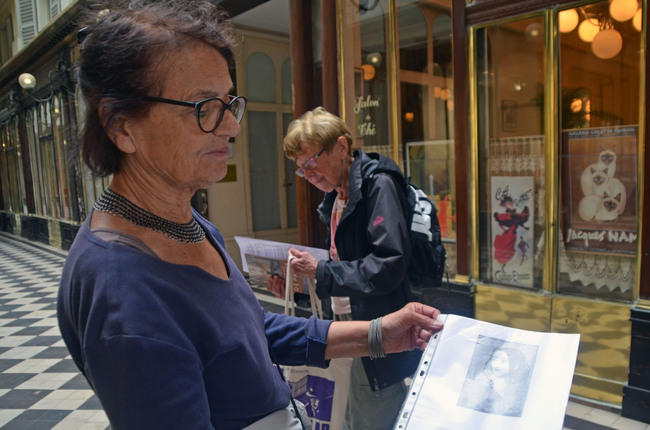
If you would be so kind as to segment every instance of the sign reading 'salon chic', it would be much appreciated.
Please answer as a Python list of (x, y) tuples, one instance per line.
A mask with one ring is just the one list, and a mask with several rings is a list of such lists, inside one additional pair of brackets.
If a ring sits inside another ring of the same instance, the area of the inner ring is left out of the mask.
[(373, 110), (380, 108), (380, 99), (373, 99), (371, 95), (367, 95), (366, 97), (357, 97), (355, 103), (354, 112), (358, 115), (359, 119), (357, 132), (360, 137), (373, 136), (377, 134), (377, 129)]

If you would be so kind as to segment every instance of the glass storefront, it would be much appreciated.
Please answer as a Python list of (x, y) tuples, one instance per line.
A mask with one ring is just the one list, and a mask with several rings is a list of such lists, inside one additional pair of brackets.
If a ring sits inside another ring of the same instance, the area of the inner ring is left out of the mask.
[(61, 97), (55, 94), (49, 100), (40, 102), (29, 108), (25, 113), (30, 156), (30, 167), (33, 180), (35, 204), (35, 215), (50, 217), (61, 220), (73, 221), (72, 204), (76, 204), (72, 197), (70, 189), (70, 181), (67, 152), (66, 148), (65, 127), (69, 125), (64, 122), (62, 113), (63, 109)]
[[(80, 199), (80, 219), (84, 219), (90, 211), (92, 206), (105, 188), (109, 185), (112, 175), (105, 178), (101, 178), (95, 177), (85, 163), (81, 160), (81, 156), (79, 153), (80, 162), (79, 167), (83, 192), (82, 190), (83, 195)], [(81, 95), (81, 90), (77, 87), (75, 91), (75, 111), (79, 122), (85, 117), (86, 106)]]
[(624, 10), (622, 2), (603, 1), (559, 12), (559, 81), (561, 108), (561, 150), (558, 291), (572, 294), (629, 301), (633, 299), (637, 250), (639, 205), (637, 185), (639, 157), (639, 123), (641, 112), (640, 84), (641, 66), (641, 42), (640, 9)]
[(437, 206), (442, 235), (449, 257), (449, 272), (452, 277), (455, 273), (456, 226), (455, 215), (455, 167), (453, 110), (454, 105), (452, 52), (451, 1), (424, 1), (406, 0), (395, 2), (376, 0), (361, 1), (349, 0), (342, 4), (345, 41), (342, 45), (344, 99), (343, 104), (344, 119), (351, 124), (356, 146), (367, 152), (378, 152), (396, 160), (413, 183), (422, 189)]
[[(558, 292), (588, 297), (632, 301), (634, 294), (639, 205), (637, 199), (640, 105), (641, 53), (641, 33), (633, 18), (642, 11), (635, 9), (622, 16), (615, 8), (616, 2), (603, 2), (493, 24), (475, 29), (478, 199), (478, 279), (487, 283)], [(547, 28), (557, 28), (557, 38), (548, 37)]]
[(476, 318), (525, 329), (582, 334), (572, 387), (573, 394), (612, 403), (621, 403), (630, 365), (630, 306), (638, 292), (638, 242), (640, 213), (639, 194), (641, 156), (643, 47), (640, 26), (636, 26), (637, 2), (627, 15), (619, 14), (619, 0), (594, 2), (576, 8), (548, 9), (470, 27), (470, 96), (472, 153), (472, 186), (476, 188), (474, 231), (473, 274), (477, 285)]
[(344, 44), (345, 59), (347, 60), (346, 69), (353, 72), (353, 78), (349, 93), (351, 97), (346, 98), (346, 105), (351, 103), (354, 120), (353, 134), (355, 147), (361, 147), (368, 152), (379, 152), (392, 157), (394, 148), (391, 141), (390, 107), (394, 101), (389, 89), (390, 56), (387, 56), (388, 37), (389, 15), (388, 2), (371, 0), (364, 2), (349, 0), (344, 3), (344, 9), (347, 17), (346, 24), (349, 43)]
[(244, 134), (248, 139), (248, 154), (250, 177), (252, 228), (255, 232), (268, 232), (297, 227), (297, 218), (295, 182), (295, 163), (283, 155), (283, 138), (289, 123), (293, 119), (292, 108), (291, 66), (288, 49), (288, 41), (259, 41), (255, 48), (253, 36), (245, 43), (243, 67), (245, 78), (245, 94), (248, 100)]
[(529, 288), (542, 288), (542, 276), (544, 264), (544, 235), (546, 227), (545, 185), (544, 88), (545, 83), (544, 60), (544, 17), (538, 16), (479, 28), (476, 33), (478, 161), (479, 215), (479, 278), (485, 282)]
[(17, 119), (15, 116), (12, 120), (0, 127), (0, 179), (2, 182), (2, 192), (3, 210), (16, 213), (26, 213), (27, 211), (25, 196), (25, 191), (22, 155), (17, 130)]

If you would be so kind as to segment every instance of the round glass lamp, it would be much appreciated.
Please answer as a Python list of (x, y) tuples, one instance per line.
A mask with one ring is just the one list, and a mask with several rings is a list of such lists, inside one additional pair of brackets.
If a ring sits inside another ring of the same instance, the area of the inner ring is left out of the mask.
[(27, 89), (33, 89), (35, 86), (36, 81), (33, 75), (29, 73), (23, 73), (18, 77), (19, 84), (22, 88)]
[(615, 20), (620, 22), (624, 22), (632, 18), (635, 14), (638, 8), (637, 0), (614, 0), (610, 3), (609, 10), (610, 16)]
[(632, 21), (633, 25), (636, 30), (640, 32), (642, 28), (642, 10), (640, 7), (635, 14)]
[(578, 12), (574, 9), (567, 9), (559, 12), (558, 18), (559, 24), (559, 29), (561, 33), (567, 33), (572, 31), (577, 27), (579, 20)]
[(588, 19), (585, 19), (578, 27), (578, 32), (580, 39), (586, 42), (591, 42), (600, 30), (599, 25), (595, 24)]
[(363, 78), (365, 81), (369, 81), (373, 79), (375, 75), (375, 69), (372, 65), (368, 64), (364, 64), (360, 66), (363, 70)]
[(613, 29), (605, 29), (607, 30), (600, 31), (594, 38), (591, 45), (593, 53), (599, 58), (604, 59), (610, 59), (617, 55), (621, 51), (623, 42), (622, 37), (619, 32)]

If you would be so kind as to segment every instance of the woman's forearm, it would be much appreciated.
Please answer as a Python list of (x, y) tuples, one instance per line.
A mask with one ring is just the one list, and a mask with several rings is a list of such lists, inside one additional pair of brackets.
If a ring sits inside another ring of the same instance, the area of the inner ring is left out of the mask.
[(370, 321), (335, 321), (330, 326), (327, 338), (327, 345), (324, 358), (328, 359), (346, 357), (359, 357), (368, 355), (368, 334)]
[(327, 346), (325, 352), (325, 359), (367, 356), (371, 354), (369, 346), (369, 337), (373, 343), (372, 353), (378, 358), (384, 354), (400, 352), (418, 348), (424, 351), (432, 334), (442, 329), (443, 325), (438, 319), (440, 313), (437, 309), (418, 303), (409, 303), (400, 310), (387, 315), (375, 321), (373, 332), (369, 335), (371, 321), (335, 321), (330, 325), (327, 337)]

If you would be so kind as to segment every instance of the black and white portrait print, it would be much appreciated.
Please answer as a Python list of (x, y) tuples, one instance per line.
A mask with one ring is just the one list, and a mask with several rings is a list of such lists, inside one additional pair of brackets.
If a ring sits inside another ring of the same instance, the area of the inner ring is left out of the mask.
[(458, 404), (459, 406), (490, 414), (514, 417), (521, 417), (523, 412), (530, 386), (531, 376), (539, 346), (507, 341), (501, 339), (479, 335), (462, 389)]

